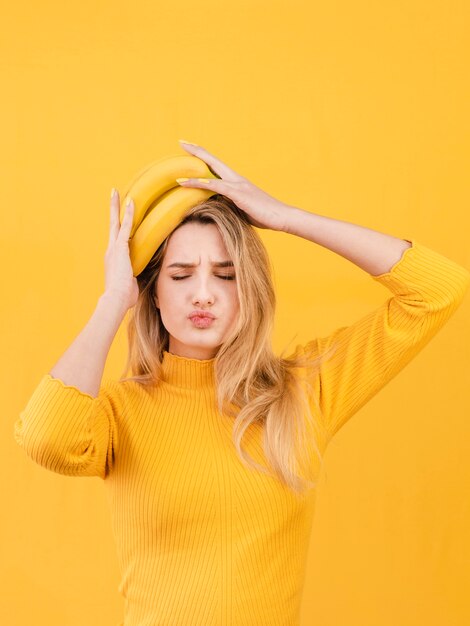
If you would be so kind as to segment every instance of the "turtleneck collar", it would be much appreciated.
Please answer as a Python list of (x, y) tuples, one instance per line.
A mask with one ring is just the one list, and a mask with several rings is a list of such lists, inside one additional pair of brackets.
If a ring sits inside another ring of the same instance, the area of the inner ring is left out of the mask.
[(199, 359), (183, 357), (163, 350), (162, 369), (165, 382), (178, 387), (187, 388), (191, 389), (211, 386), (215, 385), (215, 375), (214, 368), (215, 358), (199, 360)]

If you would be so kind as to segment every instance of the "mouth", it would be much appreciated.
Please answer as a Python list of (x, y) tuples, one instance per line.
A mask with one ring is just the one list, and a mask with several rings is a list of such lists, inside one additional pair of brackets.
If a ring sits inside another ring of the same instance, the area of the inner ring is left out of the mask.
[(189, 318), (193, 325), (199, 328), (206, 328), (210, 326), (215, 320), (216, 319), (209, 316), (204, 316), (194, 315)]
[(200, 317), (205, 317), (213, 319), (215, 319), (215, 317), (213, 313), (209, 311), (194, 309), (187, 317), (191, 318), (195, 316)]

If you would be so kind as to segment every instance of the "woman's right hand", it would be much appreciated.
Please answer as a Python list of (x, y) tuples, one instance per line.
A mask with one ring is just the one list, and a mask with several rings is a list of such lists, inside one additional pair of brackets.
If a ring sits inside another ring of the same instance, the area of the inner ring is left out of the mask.
[(120, 302), (126, 310), (134, 306), (138, 300), (139, 290), (137, 279), (134, 275), (129, 253), (129, 237), (132, 226), (134, 207), (133, 201), (127, 206), (122, 224), (120, 224), (120, 203), (119, 194), (116, 189), (110, 203), (110, 230), (108, 247), (105, 254), (105, 293), (110, 294)]

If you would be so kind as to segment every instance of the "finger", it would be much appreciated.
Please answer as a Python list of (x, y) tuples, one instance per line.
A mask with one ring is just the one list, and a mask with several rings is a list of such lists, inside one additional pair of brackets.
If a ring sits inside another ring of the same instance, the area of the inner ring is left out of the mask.
[(130, 198), (130, 204), (126, 204), (125, 211), (123, 219), (117, 239), (119, 241), (123, 241), (128, 242), (131, 229), (132, 229), (134, 208), (133, 200)]
[(200, 158), (207, 163), (209, 167), (214, 174), (219, 176), (224, 179), (230, 179), (235, 180), (242, 177), (233, 170), (225, 163), (201, 146), (184, 143), (180, 140), (182, 147), (192, 154)]
[(120, 207), (119, 194), (117, 190), (113, 189), (114, 193), (111, 197), (110, 204), (110, 228), (108, 245), (114, 243), (118, 235), (120, 227), (119, 219)]
[(202, 178), (187, 178), (189, 179), (184, 178), (177, 178), (176, 181), (180, 186), (201, 188), (210, 189), (214, 191), (219, 194), (225, 195), (229, 195), (228, 190), (231, 185), (229, 182), (220, 179), (210, 178), (212, 179)]

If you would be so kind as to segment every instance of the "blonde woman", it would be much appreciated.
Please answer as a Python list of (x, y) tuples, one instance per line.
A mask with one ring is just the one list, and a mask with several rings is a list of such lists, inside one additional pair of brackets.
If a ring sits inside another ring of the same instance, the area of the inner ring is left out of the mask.
[[(202, 147), (184, 143), (185, 150), (205, 161), (219, 179), (179, 181), (182, 186), (205, 187), (217, 193), (190, 210), (180, 224), (161, 244), (141, 275), (133, 277), (128, 242), (132, 221), (132, 204), (119, 224), (119, 194), (112, 196), (109, 242), (105, 257), (106, 284), (91, 319), (49, 373), (45, 374), (15, 424), (14, 438), (33, 460), (49, 470), (70, 476), (99, 476), (107, 487), (122, 577), (119, 589), (125, 599), (125, 626), (298, 626), (305, 562), (315, 503), (315, 486), (326, 446), (341, 426), (400, 371), (428, 343), (461, 303), (470, 281), (470, 273), (462, 266), (416, 241), (402, 239), (286, 205), (264, 192)], [(286, 356), (273, 354), (271, 339), (276, 303), (268, 255), (253, 226), (288, 233), (312, 241), (349, 259), (392, 293), (378, 309), (323, 338), (313, 339)], [(127, 311), (131, 313), (128, 325), (129, 354), (121, 380), (102, 380), (105, 363), (113, 339)]]

